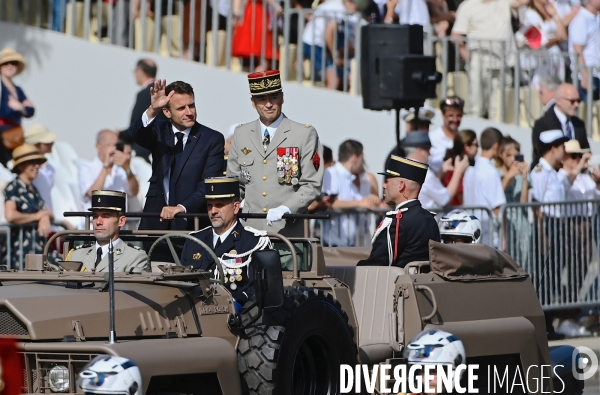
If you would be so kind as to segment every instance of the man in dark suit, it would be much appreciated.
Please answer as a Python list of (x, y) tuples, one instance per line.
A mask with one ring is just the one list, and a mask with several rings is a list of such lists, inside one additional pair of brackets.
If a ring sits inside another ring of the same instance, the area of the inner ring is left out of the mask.
[[(224, 136), (220, 133), (196, 122), (196, 112), (193, 89), (189, 84), (179, 81), (166, 85), (166, 80), (156, 80), (151, 90), (151, 105), (133, 127), (133, 140), (150, 151), (153, 157), (152, 174), (144, 208), (144, 212), (160, 213), (160, 218), (142, 218), (138, 229), (177, 230), (193, 229), (193, 221), (182, 218), (176, 218), (176, 214), (186, 212), (193, 213), (206, 212), (206, 205), (204, 179), (222, 175), (224, 164)], [(166, 123), (155, 119), (161, 110), (168, 119)]]
[[(250, 266), (252, 252), (271, 246), (265, 231), (261, 231), (248, 227), (243, 227), (237, 216), (240, 209), (240, 192), (238, 179), (234, 177), (218, 177), (205, 179), (207, 206), (211, 226), (191, 234), (211, 248), (219, 259), (225, 275), (224, 281), (226, 286), (231, 292), (240, 309), (254, 294), (254, 279)], [(187, 240), (185, 244), (181, 258), (182, 265), (205, 271), (212, 270), (217, 277), (218, 271), (214, 260), (200, 244)]]
[(372, 240), (373, 247), (369, 258), (358, 262), (358, 266), (396, 266), (403, 267), (407, 264), (414, 261), (429, 261), (429, 240), (440, 241), (440, 235), (438, 225), (432, 213), (422, 207), (420, 202), (417, 198), (428, 171), (428, 165), (417, 161), (392, 155), (387, 162), (385, 173), (378, 173), (385, 176), (385, 181), (383, 186), (386, 204), (395, 205), (395, 211), (387, 212), (385, 218), (379, 225)]
[(574, 139), (578, 141), (581, 148), (590, 148), (586, 130), (585, 124), (581, 119), (576, 116), (579, 105), (581, 101), (578, 91), (572, 84), (566, 83), (560, 85), (556, 91), (555, 97), (556, 103), (548, 109), (542, 117), (535, 122), (532, 133), (533, 158), (531, 168), (532, 169), (536, 166), (539, 161), (541, 155), (540, 134), (545, 131), (552, 130), (562, 130), (565, 136), (570, 140)]
[[(157, 74), (157, 64), (151, 59), (146, 58), (138, 61), (134, 70), (134, 76), (138, 85), (143, 88), (137, 93), (135, 103), (131, 113), (130, 123), (128, 129), (122, 131), (121, 135), (125, 136), (125, 139), (131, 138), (132, 131), (135, 124), (142, 116), (142, 115), (151, 104), (150, 97), (150, 89), (153, 85)], [(132, 147), (136, 154), (136, 156), (144, 158), (150, 164), (150, 151), (142, 147), (138, 144), (134, 143)], [(157, 120), (166, 120), (163, 114), (159, 113)]]

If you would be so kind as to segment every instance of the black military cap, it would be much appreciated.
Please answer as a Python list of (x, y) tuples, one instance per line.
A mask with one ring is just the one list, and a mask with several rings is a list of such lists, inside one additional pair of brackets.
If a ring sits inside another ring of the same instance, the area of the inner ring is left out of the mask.
[(431, 143), (428, 132), (422, 131), (414, 131), (407, 133), (406, 137), (402, 140), (401, 145), (407, 147), (416, 147), (427, 148), (431, 147)]
[(252, 96), (264, 95), (278, 92), (282, 90), (281, 79), (279, 70), (267, 70), (265, 71), (252, 73), (248, 75), (248, 79), (250, 88), (250, 92)]
[(205, 179), (205, 198), (208, 199), (235, 198), (233, 197), (239, 198), (240, 194), (239, 181), (237, 177), (213, 177)]
[(112, 210), (122, 212), (126, 212), (126, 193), (117, 191), (105, 190), (93, 190), (92, 193), (91, 206), (88, 210), (92, 211), (95, 210)]
[[(395, 155), (391, 155), (387, 162), (386, 169), (385, 171), (379, 174), (389, 177), (399, 177), (415, 181), (420, 184), (423, 184), (428, 170), (428, 165), (420, 162), (405, 158), (399, 157)], [(408, 134), (415, 133), (412, 132)]]

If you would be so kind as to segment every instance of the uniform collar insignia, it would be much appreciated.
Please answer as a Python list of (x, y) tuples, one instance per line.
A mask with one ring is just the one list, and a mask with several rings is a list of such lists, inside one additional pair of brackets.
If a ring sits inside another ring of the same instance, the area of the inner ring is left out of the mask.
[(236, 230), (234, 230), (230, 233), (232, 234), (234, 238), (237, 238), (239, 234)]
[(193, 253), (192, 259), (195, 260), (199, 260), (201, 258), (201, 254), (199, 253), (195, 253), (194, 255)]

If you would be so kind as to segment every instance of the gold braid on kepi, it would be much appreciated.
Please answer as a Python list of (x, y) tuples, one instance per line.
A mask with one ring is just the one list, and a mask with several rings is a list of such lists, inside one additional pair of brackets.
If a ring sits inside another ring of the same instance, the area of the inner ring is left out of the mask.
[(248, 75), (248, 79), (250, 88), (250, 92), (252, 96), (259, 96), (282, 91), (281, 79), (279, 70), (266, 70), (268, 71), (258, 72), (252, 73)]
[(239, 198), (240, 194), (239, 182), (237, 177), (213, 177), (205, 179), (205, 199)]
[(126, 193), (118, 191), (104, 190), (92, 190), (91, 207), (87, 210), (91, 211), (98, 210), (111, 210), (121, 212), (126, 212)]
[(388, 159), (386, 165), (386, 170), (378, 174), (388, 177), (399, 177), (412, 180), (422, 185), (425, 179), (429, 165), (413, 160), (396, 156), (397, 155), (391, 155)]

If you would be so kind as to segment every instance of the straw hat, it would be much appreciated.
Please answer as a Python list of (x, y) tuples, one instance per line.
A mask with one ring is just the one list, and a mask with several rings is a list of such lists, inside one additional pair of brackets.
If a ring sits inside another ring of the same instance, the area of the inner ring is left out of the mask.
[(40, 143), (53, 143), (56, 139), (57, 135), (51, 132), (44, 126), (40, 124), (35, 124), (27, 129), (24, 134), (25, 143), (33, 145)]
[(25, 58), (20, 54), (10, 48), (4, 48), (0, 53), (0, 66), (6, 63), (13, 61), (18, 62), (17, 71), (17, 75), (21, 73), (25, 69), (26, 63)]
[(588, 148), (581, 148), (579, 141), (574, 139), (566, 142), (565, 143), (565, 152), (568, 153), (585, 153), (590, 152), (592, 151)]
[(19, 165), (26, 162), (31, 161), (37, 161), (46, 162), (47, 159), (44, 155), (40, 154), (36, 147), (31, 145), (23, 145), (14, 149), (12, 153), (13, 165), (13, 169), (12, 171), (16, 173)]

